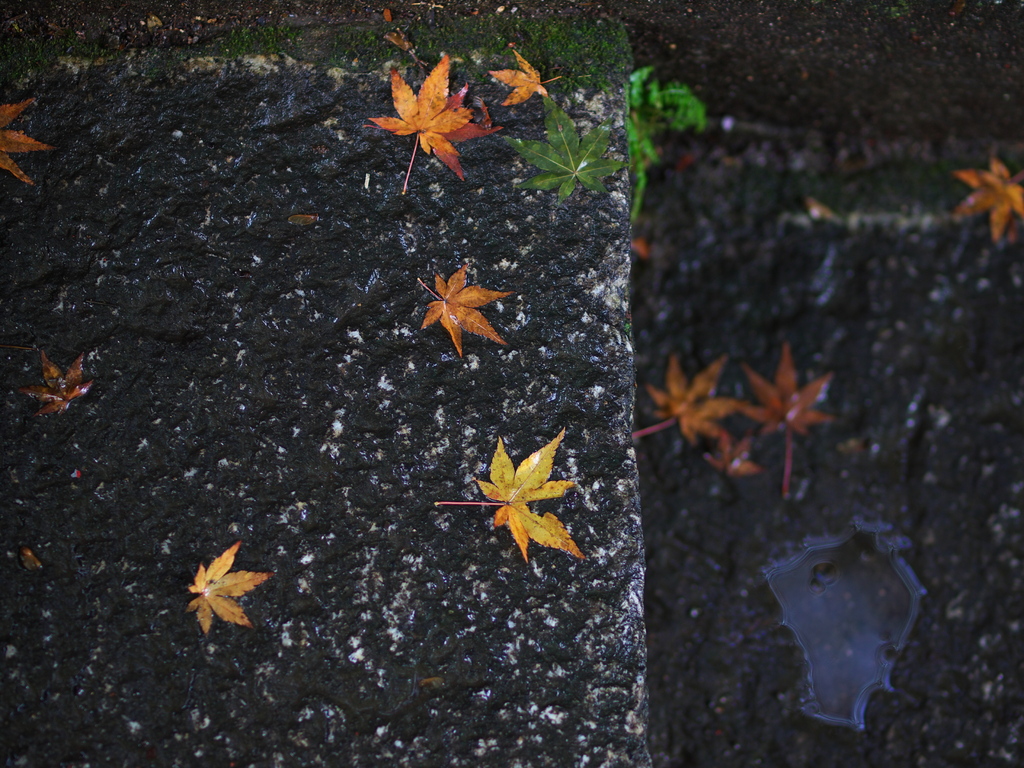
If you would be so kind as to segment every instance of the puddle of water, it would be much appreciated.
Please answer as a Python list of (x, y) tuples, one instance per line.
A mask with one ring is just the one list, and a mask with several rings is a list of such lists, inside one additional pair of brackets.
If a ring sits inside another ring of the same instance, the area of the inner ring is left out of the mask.
[(804, 711), (822, 721), (864, 729), (864, 711), (871, 694), (878, 689), (891, 690), (889, 674), (914, 622), (924, 590), (908, 565), (896, 552), (908, 544), (884, 534), (885, 529), (856, 523), (851, 531), (839, 537), (808, 542), (806, 550), (795, 559), (767, 570), (766, 577), (783, 610), (782, 624), (790, 628), (804, 652), (813, 699)]

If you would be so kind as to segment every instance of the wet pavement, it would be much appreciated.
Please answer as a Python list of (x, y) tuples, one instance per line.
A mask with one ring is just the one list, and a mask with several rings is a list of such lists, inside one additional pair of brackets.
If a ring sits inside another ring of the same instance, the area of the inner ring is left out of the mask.
[[(666, 148), (666, 167), (648, 189), (646, 213), (636, 229), (651, 241), (651, 256), (634, 267), (634, 325), (639, 383), (662, 385), (668, 355), (675, 352), (690, 375), (728, 353), (718, 395), (754, 399), (740, 362), (771, 379), (784, 341), (791, 343), (800, 385), (833, 371), (827, 395), (816, 408), (837, 417), (795, 437), (791, 498), (780, 498), (785, 446), (784, 434), (755, 435), (751, 459), (767, 469), (749, 478), (723, 478), (675, 428), (642, 438), (638, 446), (647, 564), (647, 613), (652, 757), (656, 766), (844, 765), (1005, 765), (1019, 761), (1022, 583), (1024, 527), (1021, 522), (1024, 376), (1020, 311), (1024, 306), (1024, 251), (1020, 244), (992, 244), (984, 215), (957, 222), (948, 213), (971, 190), (951, 177), (951, 169), (987, 166), (989, 144), (903, 142), (829, 145), (816, 136), (738, 123)], [(867, 701), (864, 732), (815, 720), (802, 711), (813, 702), (803, 653), (765, 579), (765, 571), (802, 553), (804, 538), (840, 537), (854, 520), (888, 528), (908, 546), (899, 553), (927, 591), (902, 651), (891, 658), (891, 691), (878, 690)], [(638, 389), (637, 427), (656, 423), (652, 401)], [(736, 414), (724, 422), (738, 437), (760, 428), (758, 423)], [(809, 195), (834, 210), (835, 218), (813, 220), (804, 204)], [(998, 154), (1016, 170), (1024, 159), (1021, 145), (1000, 145)], [(671, 168), (687, 154), (691, 163), (681, 172)]]

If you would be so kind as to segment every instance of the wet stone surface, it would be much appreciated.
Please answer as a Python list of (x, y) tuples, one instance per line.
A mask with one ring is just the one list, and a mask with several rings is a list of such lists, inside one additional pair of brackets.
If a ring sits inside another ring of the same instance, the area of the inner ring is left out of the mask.
[[(420, 153), (407, 196), (400, 193), (412, 141), (364, 126), (368, 117), (393, 114), (386, 70), (358, 76), (279, 59), (171, 62), (138, 55), (114, 64), (73, 63), (29, 78), (4, 100), (38, 99), (14, 127), (58, 148), (16, 158), (37, 186), (4, 176), (0, 223), (2, 343), (40, 346), (62, 368), (84, 351), (85, 376), (96, 383), (61, 416), (32, 417), (37, 405), (15, 388), (41, 382), (38, 354), (4, 348), (2, 429), (3, 708), (0, 742), (7, 765), (320, 765), (378, 765), (639, 766), (646, 765), (642, 550), (630, 429), (633, 380), (628, 318), (628, 181), (617, 174), (606, 197), (579, 191), (559, 208), (552, 193), (518, 191), (512, 184), (533, 174), (499, 135), (460, 144), (467, 182)], [(499, 435), (517, 462), (566, 428), (552, 477), (578, 483), (564, 498), (533, 505), (563, 520), (587, 559), (533, 545), (528, 565), (488, 507), (433, 507), (434, 500), (482, 500), (473, 478), (486, 476)], [(276, 574), (239, 601), (256, 627), (252, 630), (217, 621), (206, 638), (185, 608), (194, 571), (241, 538), (236, 568)], [(482, 309), (508, 346), (466, 334), (462, 360), (439, 325), (420, 331), (435, 272), (447, 277), (465, 263), (472, 283), (515, 293)], [(621, 98), (593, 92), (561, 97), (569, 115), (585, 128), (612, 117), (614, 153), (624, 152)], [(506, 134), (543, 139), (543, 105), (535, 99), (514, 111), (491, 107)], [(28, 572), (17, 564), (18, 547), (31, 546), (43, 567)], [(497, 105), (508, 89), (480, 83), (472, 91)], [(287, 223), (294, 213), (320, 216), (310, 227)]]
[[(768, 471), (735, 481), (721, 477), (675, 429), (644, 437), (637, 447), (646, 542), (651, 751), (655, 766), (856, 765), (1005, 766), (1021, 762), (1024, 587), (1023, 367), (1020, 351), (1024, 340), (1024, 245), (992, 244), (985, 216), (955, 222), (947, 214), (970, 191), (949, 174), (955, 168), (986, 167), (992, 144), (828, 141), (810, 134), (740, 124), (729, 134), (712, 127), (705, 135), (665, 149), (666, 168), (648, 189), (647, 212), (638, 230), (652, 240), (650, 260), (636, 264), (633, 311), (639, 381), (662, 385), (668, 355), (675, 352), (690, 375), (728, 353), (718, 393), (751, 399), (741, 362), (768, 376), (775, 371), (783, 341), (790, 341), (801, 385), (832, 370), (835, 376), (819, 409), (837, 418), (795, 438), (792, 497), (780, 499), (785, 440), (782, 432), (755, 437), (751, 458)], [(889, 525), (911, 545), (899, 552), (927, 592), (890, 676), (893, 691), (877, 691), (866, 705), (864, 732), (820, 722), (801, 711), (811, 700), (804, 658), (764, 577), (764, 569), (798, 556), (806, 537), (838, 537), (856, 519)], [(808, 194), (836, 211), (834, 220), (811, 220), (803, 203)], [(997, 145), (994, 151), (1015, 170), (1024, 165), (1021, 145)], [(638, 427), (657, 422), (650, 399), (639, 390)], [(738, 414), (725, 422), (739, 436), (759, 426)], [(670, 170), (687, 153), (694, 161), (682, 172)]]

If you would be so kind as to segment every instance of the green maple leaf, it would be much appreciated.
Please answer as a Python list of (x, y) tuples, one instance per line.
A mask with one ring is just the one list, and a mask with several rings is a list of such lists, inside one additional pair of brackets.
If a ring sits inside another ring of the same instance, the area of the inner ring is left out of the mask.
[(534, 141), (506, 138), (507, 142), (528, 161), (545, 172), (519, 184), (521, 188), (545, 190), (558, 188), (558, 204), (562, 203), (574, 190), (577, 181), (593, 192), (609, 193), (599, 179), (614, 173), (625, 166), (625, 162), (601, 158), (608, 148), (610, 138), (608, 129), (603, 122), (580, 139), (572, 120), (550, 98), (543, 98), (546, 110), (545, 125), (549, 142)]

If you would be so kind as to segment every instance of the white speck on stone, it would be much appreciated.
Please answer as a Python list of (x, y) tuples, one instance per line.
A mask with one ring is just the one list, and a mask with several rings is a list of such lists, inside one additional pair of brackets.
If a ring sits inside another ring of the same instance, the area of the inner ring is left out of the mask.
[(133, 735), (138, 734), (141, 730), (142, 726), (139, 722), (128, 720), (127, 725), (129, 730)]
[(180, 130), (175, 129), (171, 134), (172, 138), (176, 139), (177, 140), (183, 138), (183, 132)]
[(595, 399), (599, 399), (605, 392), (605, 388), (599, 385), (595, 385), (590, 389), (591, 397)]
[(343, 430), (342, 424), (340, 420), (335, 420), (332, 424), (332, 436), (336, 438), (340, 436)]
[(12, 658), (17, 654), (17, 650), (15, 646), (8, 644), (5, 649), (5, 658)]
[(358, 330), (348, 330), (347, 335), (352, 339), (358, 343), (363, 343), (363, 338)]
[(540, 713), (540, 718), (547, 720), (556, 725), (560, 725), (566, 716), (566, 711), (557, 711), (552, 707), (548, 707)]
[(140, 441), (136, 451), (141, 451), (149, 446), (148, 439), (144, 438)]
[(197, 468), (191, 468), (183, 474), (183, 479), (191, 479), (197, 474), (198, 470)]
[(469, 364), (470, 369), (475, 371), (479, 369), (479, 365), (480, 363), (479, 358), (475, 355), (469, 355), (466, 359)]
[(386, 375), (382, 374), (378, 382), (378, 387), (387, 391), (394, 391), (394, 387), (389, 381)]
[(364, 656), (364, 649), (360, 647), (356, 649), (353, 653), (349, 654), (348, 659), (352, 664), (357, 663), (363, 660)]

